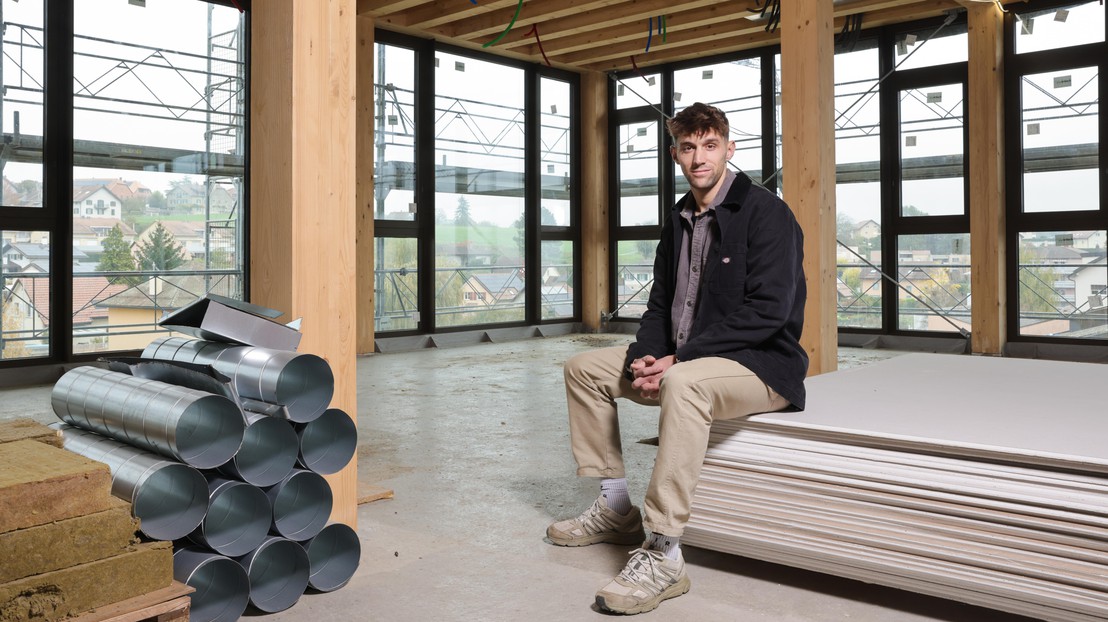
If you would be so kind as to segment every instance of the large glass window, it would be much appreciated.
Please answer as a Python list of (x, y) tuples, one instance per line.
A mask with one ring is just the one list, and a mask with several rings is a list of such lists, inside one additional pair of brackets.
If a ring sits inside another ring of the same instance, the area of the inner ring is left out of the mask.
[(575, 244), (574, 183), (573, 164), (571, 159), (573, 140), (573, 121), (570, 112), (573, 106), (571, 85), (565, 81), (542, 76), (539, 81), (541, 105), (540, 112), (540, 163), (541, 195), (539, 221), (541, 283), (539, 287), (541, 320), (566, 320), (575, 317), (574, 272)]
[(1027, 233), (1020, 236), (1018, 252), (1018, 278), (1019, 332), (1020, 336), (1083, 338), (1104, 338), (1108, 311), (1108, 265), (1105, 260), (1106, 230), (1092, 231), (1059, 231)]
[(1099, 109), (1098, 67), (1079, 67), (1065, 70), (1023, 76), (1021, 90), (1023, 178), (1023, 212), (1059, 212), (1100, 210)]
[(659, 225), (658, 187), (659, 121), (646, 121), (619, 125), (618, 132), (619, 225), (625, 227)]
[[(4, 262), (0, 279), (4, 284), (4, 358), (49, 357), (60, 362), (99, 352), (142, 349), (160, 329), (155, 324), (165, 315), (208, 293), (243, 298), (246, 120), (246, 26), (249, 16), (233, 7), (196, 0), (148, 0), (144, 2), (72, 3), (2, 0), (2, 147), (0, 151), (5, 219), (4, 246), (6, 256), (21, 259)], [(44, 64), (49, 57), (72, 56), (70, 63)], [(72, 15), (46, 13), (70, 10)]]
[(964, 108), (963, 85), (959, 83), (902, 90), (899, 94), (900, 110), (900, 142), (901, 198), (900, 215), (909, 217), (923, 216), (959, 215), (965, 213), (964, 158)]
[(73, 236), (74, 254), (73, 353), (141, 349), (151, 340), (162, 316), (208, 293), (243, 298), (242, 206), (245, 144), (243, 17), (237, 9), (202, 2), (150, 1), (140, 4), (74, 3), (74, 101)]
[(870, 45), (835, 55), (836, 205), (837, 269), (837, 313), (839, 326), (876, 329), (882, 325), (882, 277), (882, 237), (880, 149), (880, 112), (878, 92), (879, 62), (878, 49), (871, 40)]
[(1108, 306), (1106, 302), (1108, 232), (1108, 207), (1105, 203), (1105, 166), (1099, 147), (1106, 121), (1099, 115), (1100, 75), (1108, 63), (1108, 43), (1104, 42), (1107, 16), (1102, 3), (1094, 0), (1016, 13), (1009, 22), (1008, 40), (1014, 42), (1014, 50), (1005, 58), (1009, 93), (1015, 94), (1006, 103), (1011, 123), (1006, 155), (1010, 160), (1008, 184), (1008, 334), (1015, 347), (1029, 347), (1020, 342), (1061, 341), (1102, 346), (1108, 339)]
[(436, 326), (477, 325), (525, 320), (526, 295), (522, 247), (525, 233), (524, 156), (524, 70), (460, 55), (438, 52), (435, 76), (435, 135), (436, 193), (435, 250)]
[(423, 214), (430, 215), (431, 201), (420, 210), (418, 194), (416, 154), (416, 51), (410, 48), (378, 42), (375, 47), (375, 69), (373, 133), (375, 239), (374, 244), (374, 330), (379, 333), (418, 330), (421, 325), (419, 285), (419, 252), (421, 247), (417, 224)]
[(899, 330), (947, 332), (968, 331), (971, 324), (970, 259), (969, 234), (899, 235), (897, 242), (898, 286), (895, 291), (898, 297), (897, 308), (898, 326)]

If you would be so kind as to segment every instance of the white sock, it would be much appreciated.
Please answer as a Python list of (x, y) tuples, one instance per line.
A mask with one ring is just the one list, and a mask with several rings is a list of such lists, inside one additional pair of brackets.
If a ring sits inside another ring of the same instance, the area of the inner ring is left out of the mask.
[(680, 538), (657, 533), (652, 533), (649, 537), (646, 543), (646, 549), (662, 551), (668, 559), (677, 560), (680, 552)]
[(626, 478), (604, 478), (601, 483), (601, 494), (604, 498), (608, 507), (620, 515), (625, 515), (630, 511), (632, 506), (627, 487), (627, 482)]

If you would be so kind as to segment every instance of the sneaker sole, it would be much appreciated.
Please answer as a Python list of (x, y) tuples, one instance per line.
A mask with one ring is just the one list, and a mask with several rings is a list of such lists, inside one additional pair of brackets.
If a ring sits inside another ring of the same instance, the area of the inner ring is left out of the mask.
[(682, 595), (688, 592), (691, 586), (691, 583), (685, 574), (679, 581), (662, 592), (655, 598), (625, 609), (621, 609), (607, 604), (604, 597), (600, 595), (596, 596), (596, 605), (603, 610), (626, 615), (633, 615), (648, 612), (655, 609), (660, 605), (662, 601)]
[(550, 543), (558, 546), (571, 547), (584, 546), (601, 543), (605, 543), (623, 545), (637, 545), (642, 543), (645, 539), (645, 532), (641, 530), (638, 532), (633, 532), (624, 534), (610, 533), (604, 533), (576, 538), (560, 538), (548, 533), (546, 538)]

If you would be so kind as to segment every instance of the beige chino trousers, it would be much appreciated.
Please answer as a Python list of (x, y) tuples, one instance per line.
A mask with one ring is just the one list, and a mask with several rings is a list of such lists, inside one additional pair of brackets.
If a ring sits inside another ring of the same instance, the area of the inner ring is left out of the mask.
[(626, 398), (640, 404), (660, 406), (658, 452), (644, 501), (644, 526), (651, 532), (677, 537), (682, 535), (690, 514), (691, 501), (707, 448), (710, 427), (713, 421), (784, 409), (789, 404), (743, 365), (725, 358), (710, 357), (681, 362), (668, 369), (662, 379), (658, 401), (644, 399), (624, 376), (625, 347), (618, 346), (577, 354), (564, 365), (572, 452), (578, 465), (577, 474), (584, 477), (625, 478), (616, 398)]

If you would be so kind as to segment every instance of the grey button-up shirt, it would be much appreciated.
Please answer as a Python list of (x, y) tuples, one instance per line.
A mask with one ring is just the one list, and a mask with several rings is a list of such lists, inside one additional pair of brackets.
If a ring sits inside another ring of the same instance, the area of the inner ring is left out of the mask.
[(718, 236), (715, 224), (715, 209), (724, 200), (736, 176), (734, 172), (728, 169), (725, 173), (725, 178), (713, 201), (701, 215), (694, 214), (695, 202), (689, 201), (689, 206), (680, 211), (684, 229), (678, 261), (675, 293), (671, 307), (672, 337), (678, 348), (686, 342), (697, 308), (700, 280), (711, 243)]

